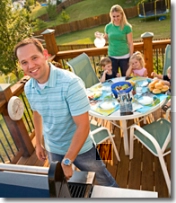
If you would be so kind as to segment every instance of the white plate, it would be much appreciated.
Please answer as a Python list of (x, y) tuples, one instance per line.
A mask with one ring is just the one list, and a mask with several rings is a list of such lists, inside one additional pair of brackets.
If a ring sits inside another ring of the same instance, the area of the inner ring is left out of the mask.
[(122, 81), (125, 81), (125, 77), (117, 77), (110, 80), (114, 81), (112, 82), (114, 83)]
[(144, 105), (148, 105), (152, 103), (153, 102), (153, 98), (148, 96), (143, 96), (137, 101), (141, 104)]
[(107, 110), (109, 110), (115, 108), (118, 103), (116, 102), (109, 101), (105, 101), (103, 102), (98, 106), (102, 109)]
[(148, 85), (148, 80), (147, 82), (146, 80), (142, 82), (141, 86), (144, 87)]
[(111, 86), (103, 86), (102, 89), (104, 91), (111, 92)]

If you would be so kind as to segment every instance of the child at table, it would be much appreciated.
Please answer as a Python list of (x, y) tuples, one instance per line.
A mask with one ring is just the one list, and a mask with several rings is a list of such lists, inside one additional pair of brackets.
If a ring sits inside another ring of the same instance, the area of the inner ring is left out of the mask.
[(137, 51), (138, 52), (133, 53), (130, 58), (129, 63), (129, 67), (127, 71), (126, 70), (126, 75), (127, 77), (132, 76), (138, 76), (147, 77), (148, 73), (147, 74), (147, 69), (143, 66), (145, 66), (145, 62), (143, 56), (141, 52)]
[(103, 70), (103, 71), (100, 77), (100, 82), (105, 82), (107, 80), (117, 77), (121, 76), (120, 75), (119, 73), (115, 74), (117, 73), (113, 72), (112, 67), (112, 63), (110, 58), (108, 57), (103, 57), (102, 59), (101, 57), (100, 64), (100, 65)]
[(158, 74), (154, 72), (151, 73), (151, 76), (154, 77), (155, 77), (162, 80), (163, 81), (165, 85), (169, 85), (170, 87), (171, 83), (171, 66), (169, 66), (167, 70), (167, 75)]

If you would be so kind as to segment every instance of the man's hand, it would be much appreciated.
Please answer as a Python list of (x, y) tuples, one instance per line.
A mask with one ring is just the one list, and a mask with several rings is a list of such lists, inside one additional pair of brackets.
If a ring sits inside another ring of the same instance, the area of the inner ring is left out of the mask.
[(41, 161), (45, 161), (47, 159), (45, 150), (43, 146), (37, 145), (36, 148), (36, 152), (37, 158)]
[(68, 166), (63, 164), (62, 162), (61, 165), (65, 176), (66, 180), (68, 180), (72, 177), (73, 173), (72, 164)]

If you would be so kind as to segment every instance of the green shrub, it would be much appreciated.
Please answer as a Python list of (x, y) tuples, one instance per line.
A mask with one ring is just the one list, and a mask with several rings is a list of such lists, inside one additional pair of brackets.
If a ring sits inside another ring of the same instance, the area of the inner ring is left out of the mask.
[(36, 21), (34, 27), (34, 31), (37, 30), (41, 30), (47, 28), (47, 23), (44, 21), (40, 19), (36, 19)]
[(65, 10), (62, 10), (61, 14), (61, 18), (64, 23), (68, 22), (70, 20), (70, 16), (67, 14)]
[(26, 3), (26, 4), (30, 6), (34, 5), (34, 0), (27, 0)]

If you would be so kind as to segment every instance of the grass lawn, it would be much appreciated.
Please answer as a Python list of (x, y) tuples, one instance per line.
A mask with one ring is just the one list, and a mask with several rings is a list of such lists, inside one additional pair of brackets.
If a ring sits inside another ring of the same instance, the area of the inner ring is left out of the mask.
[[(129, 0), (131, 1), (121, 0), (85, 0), (80, 2), (79, 2), (70, 6), (65, 9), (66, 13), (69, 14), (70, 18), (70, 22), (77, 20), (81, 20), (85, 18), (87, 18), (91, 16), (95, 16), (103, 14), (109, 13), (111, 6), (118, 4), (122, 6), (124, 8), (131, 7), (135, 5), (136, 5), (136, 0)], [(46, 7), (38, 6), (36, 8), (32, 10), (32, 17), (35, 18), (36, 18), (41, 15), (46, 13)], [(49, 22), (48, 21), (49, 26), (56, 23), (58, 24), (63, 23), (61, 19), (60, 15), (58, 15), (57, 20)]]
[[(66, 13), (70, 16), (69, 22), (80, 20), (93, 16), (96, 16), (109, 13), (110, 9), (113, 5), (118, 4), (124, 8), (131, 7), (136, 5), (138, 1), (136, 0), (95, 0), (85, 0), (78, 3), (72, 5), (65, 9)], [(166, 20), (160, 21), (153, 19), (149, 19), (145, 21), (138, 17), (129, 20), (133, 27), (133, 35), (134, 41), (141, 40), (141, 34), (145, 32), (154, 32), (154, 39), (167, 38), (171, 38), (171, 19), (169, 14)], [(101, 26), (82, 31), (74, 32), (60, 36), (56, 38), (58, 44), (86, 44), (93, 43), (94, 39), (94, 32), (97, 31), (104, 32), (104, 26), (106, 25), (101, 25)], [(32, 12), (32, 17), (35, 18), (42, 14), (46, 13), (46, 7), (37, 6)], [(47, 22), (47, 26), (50, 27), (58, 25), (63, 23), (59, 13), (56, 20)]]
[[(171, 38), (171, 20), (170, 15), (169, 15), (166, 20), (160, 21), (152, 19), (145, 21), (137, 17), (132, 19), (129, 19), (129, 24), (130, 22), (133, 28), (133, 37), (134, 41), (138, 41), (141, 40), (141, 34), (145, 33), (146, 32), (150, 32), (154, 33), (154, 38), (152, 39), (160, 39), (167, 38)], [(88, 44), (93, 43), (94, 39), (95, 39), (94, 34), (95, 30), (96, 31), (104, 32), (104, 26), (106, 25), (101, 25), (101, 26), (94, 28), (89, 29), (81, 31), (69, 33), (70, 34), (65, 34), (61, 36), (56, 37), (57, 44)]]

